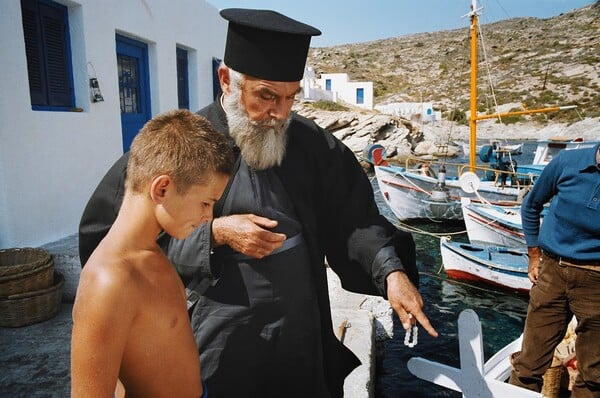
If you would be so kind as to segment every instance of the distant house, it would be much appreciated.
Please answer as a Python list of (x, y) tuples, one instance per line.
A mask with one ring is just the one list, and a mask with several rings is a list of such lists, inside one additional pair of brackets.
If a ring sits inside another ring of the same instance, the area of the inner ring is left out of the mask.
[(320, 87), (317, 82), (314, 71), (313, 67), (307, 67), (304, 72), (303, 79), (301, 83), (302, 91), (302, 100), (307, 101), (317, 101), (319, 100), (336, 101), (337, 97), (334, 92), (325, 90)]
[(376, 105), (375, 109), (383, 113), (417, 122), (432, 122), (441, 120), (441, 112), (433, 110), (433, 104), (429, 102), (409, 102), (399, 103), (399, 102), (382, 105)]
[(344, 73), (322, 74), (320, 78), (316, 79), (314, 75), (314, 71), (312, 67), (308, 67), (305, 71), (305, 75), (302, 81), (304, 100), (328, 100), (336, 102), (341, 102), (369, 110), (373, 109), (373, 82), (354, 82), (349, 80), (348, 74)]
[(202, 0), (180, 0), (173, 2), (158, 0), (133, 1), (109, 0), (3, 0), (0, 15), (1, 98), (0, 105), (0, 248), (38, 246), (75, 233), (85, 204), (103, 175), (128, 147), (140, 127), (152, 116), (176, 108), (198, 109), (212, 101), (218, 87), (214, 74), (224, 47), (227, 26), (215, 7)]

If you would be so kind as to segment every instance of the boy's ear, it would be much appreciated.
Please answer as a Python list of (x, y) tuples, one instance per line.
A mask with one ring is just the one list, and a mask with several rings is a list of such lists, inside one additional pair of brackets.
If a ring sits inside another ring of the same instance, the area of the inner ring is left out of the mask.
[(161, 204), (164, 200), (169, 190), (174, 189), (174, 184), (170, 176), (166, 175), (161, 175), (153, 178), (150, 188), (150, 196), (153, 201), (157, 204)]

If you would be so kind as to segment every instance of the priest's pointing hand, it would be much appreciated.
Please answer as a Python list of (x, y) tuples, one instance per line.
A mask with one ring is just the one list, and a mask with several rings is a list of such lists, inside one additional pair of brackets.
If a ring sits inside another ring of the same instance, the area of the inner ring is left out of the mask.
[[(405, 331), (410, 328), (414, 319), (425, 328), (425, 329), (432, 337), (437, 337), (438, 333), (431, 324), (428, 318), (423, 311), (423, 300), (420, 294), (404, 272), (400, 271), (396, 271), (389, 274), (386, 279), (388, 301), (399, 317)], [(408, 315), (412, 315), (412, 318)]]

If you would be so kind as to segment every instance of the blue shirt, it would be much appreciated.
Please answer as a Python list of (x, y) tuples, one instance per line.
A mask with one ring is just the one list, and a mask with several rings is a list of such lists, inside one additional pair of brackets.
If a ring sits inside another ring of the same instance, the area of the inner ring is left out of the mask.
[[(546, 166), (530, 192), (526, 196), (521, 207), (522, 223), (526, 241), (528, 247), (540, 247), (559, 256), (582, 261), (600, 261), (600, 168), (596, 156), (599, 146), (591, 148), (564, 150)], [(551, 204), (540, 228), (540, 214), (544, 205), (551, 200)]]

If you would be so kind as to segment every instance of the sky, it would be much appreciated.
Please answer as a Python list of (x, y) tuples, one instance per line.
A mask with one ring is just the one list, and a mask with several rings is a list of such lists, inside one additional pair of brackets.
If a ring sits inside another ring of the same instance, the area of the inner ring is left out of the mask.
[[(418, 33), (465, 28), (469, 25), (469, 17), (462, 17), (470, 11), (471, 0), (206, 0), (218, 9), (234, 7), (239, 8), (271, 9), (313, 26), (322, 31), (322, 35), (312, 38), (311, 47), (327, 47), (337, 45), (370, 41)], [(547, 18), (594, 3), (597, 0), (480, 0), (479, 5), (483, 7), (480, 17), (480, 23), (485, 24), (516, 17), (530, 17)]]

